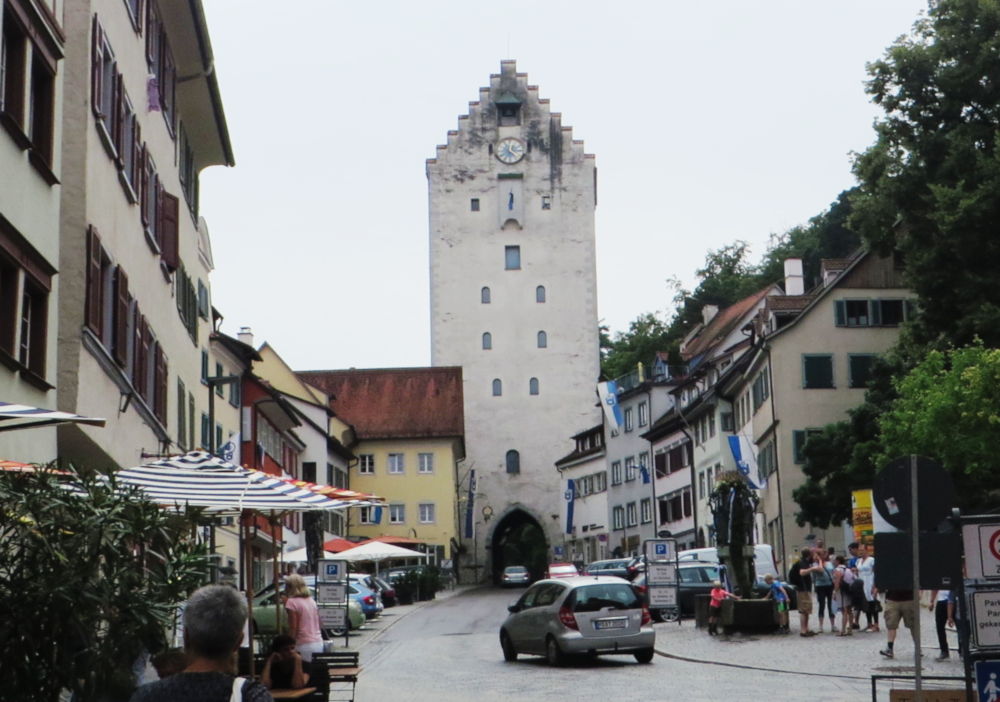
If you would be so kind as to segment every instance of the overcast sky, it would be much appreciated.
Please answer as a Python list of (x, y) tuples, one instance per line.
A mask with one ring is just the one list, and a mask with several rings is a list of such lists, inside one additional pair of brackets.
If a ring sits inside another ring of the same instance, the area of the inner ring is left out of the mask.
[(596, 158), (600, 183), (596, 216), (599, 316), (615, 332), (644, 312), (672, 310), (669, 278), (676, 276), (690, 289), (707, 252), (739, 239), (750, 242), (754, 262), (765, 252), (769, 237), (810, 219), (853, 184), (850, 154), (871, 144), (876, 110), (864, 93), (865, 63), (875, 59), (915, 21), (926, 0), (730, 0), (625, 2), (513, 0), (498, 2), (287, 0), (204, 0), (237, 167), (209, 169), (202, 174), (202, 212), (208, 223), (214, 250), (213, 302), (226, 318), (222, 330), (232, 334), (246, 324), (297, 369), (412, 366), (429, 364), (428, 222), (425, 164), (505, 58), (512, 58)]

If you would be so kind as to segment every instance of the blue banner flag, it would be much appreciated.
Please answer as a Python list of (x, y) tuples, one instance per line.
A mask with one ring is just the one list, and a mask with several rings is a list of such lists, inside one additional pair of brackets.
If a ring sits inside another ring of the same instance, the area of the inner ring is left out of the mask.
[(613, 428), (620, 428), (623, 424), (623, 413), (618, 400), (619, 390), (616, 381), (608, 381), (597, 384), (597, 389), (607, 422)]
[(567, 488), (565, 494), (565, 498), (567, 502), (566, 533), (571, 535), (573, 532), (573, 528), (574, 508), (576, 492), (574, 480), (571, 479), (567, 481)]
[(757, 462), (753, 452), (753, 446), (747, 437), (740, 435), (729, 435), (728, 442), (739, 472), (746, 477), (750, 488), (757, 489), (766, 486), (766, 478), (758, 474)]
[(375, 524), (380, 524), (381, 522), (383, 508), (380, 506), (375, 506), (372, 511), (372, 522)]

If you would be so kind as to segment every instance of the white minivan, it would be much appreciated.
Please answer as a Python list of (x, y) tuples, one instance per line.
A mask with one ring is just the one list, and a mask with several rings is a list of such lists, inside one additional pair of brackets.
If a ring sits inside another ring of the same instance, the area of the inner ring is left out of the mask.
[[(782, 580), (777, 570), (772, 547), (766, 544), (757, 544), (753, 546), (755, 559), (755, 569), (757, 581), (763, 581), (765, 575), (770, 574), (777, 579)], [(678, 554), (678, 562), (696, 561), (714, 563), (719, 563), (718, 551), (715, 547), (682, 550)]]

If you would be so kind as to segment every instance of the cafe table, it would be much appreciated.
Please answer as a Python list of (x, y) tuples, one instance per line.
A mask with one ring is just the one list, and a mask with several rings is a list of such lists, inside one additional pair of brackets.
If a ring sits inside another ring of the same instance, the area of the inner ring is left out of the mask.
[(302, 687), (304, 688), (290, 689), (271, 689), (270, 691), (271, 695), (274, 700), (294, 700), (303, 698), (311, 694), (318, 689), (315, 687)]

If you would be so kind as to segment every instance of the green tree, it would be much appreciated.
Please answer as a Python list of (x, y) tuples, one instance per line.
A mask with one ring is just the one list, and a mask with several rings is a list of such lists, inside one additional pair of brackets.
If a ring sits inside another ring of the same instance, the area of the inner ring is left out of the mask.
[(0, 656), (4, 670), (4, 688), (10, 699), (55, 701), (63, 688), (71, 690), (84, 702), (127, 700), (133, 688), (132, 666), (143, 650), (162, 651), (177, 605), (205, 578), (206, 564), (204, 549), (191, 542), (193, 522), (188, 516), (164, 509), (140, 498), (134, 489), (118, 488), (112, 479), (33, 473), (0, 473)]
[(676, 349), (676, 342), (671, 336), (668, 324), (656, 313), (644, 313), (631, 322), (627, 331), (617, 333), (613, 340), (609, 341), (602, 359), (602, 374), (605, 378), (612, 379), (634, 371), (640, 361), (648, 368), (658, 351), (666, 351), (672, 348)]
[(1000, 80), (1000, 4), (993, 0), (931, 0), (927, 16), (916, 22), (911, 33), (893, 44), (882, 58), (868, 65), (867, 91), (885, 113), (876, 124), (876, 143), (855, 158), (854, 170), (860, 184), (853, 198), (853, 225), (872, 246), (884, 253), (899, 251), (911, 285), (919, 297), (922, 313), (914, 330), (917, 341), (926, 344), (952, 343), (965, 346), (978, 336), (989, 347), (1000, 346), (1000, 288), (995, 281), (1000, 262), (1000, 239), (996, 235), (996, 222), (1000, 220)]
[(1000, 386), (1000, 349), (990, 349), (977, 344), (948, 351), (930, 351), (925, 359), (896, 383), (899, 397), (878, 421), (881, 434), (880, 449), (875, 459), (880, 467), (897, 456), (916, 454), (936, 458), (954, 477), (961, 506), (968, 510), (977, 510), (995, 503), (998, 487), (996, 481), (996, 438), (1000, 430), (1000, 405), (997, 400), (997, 390)]

